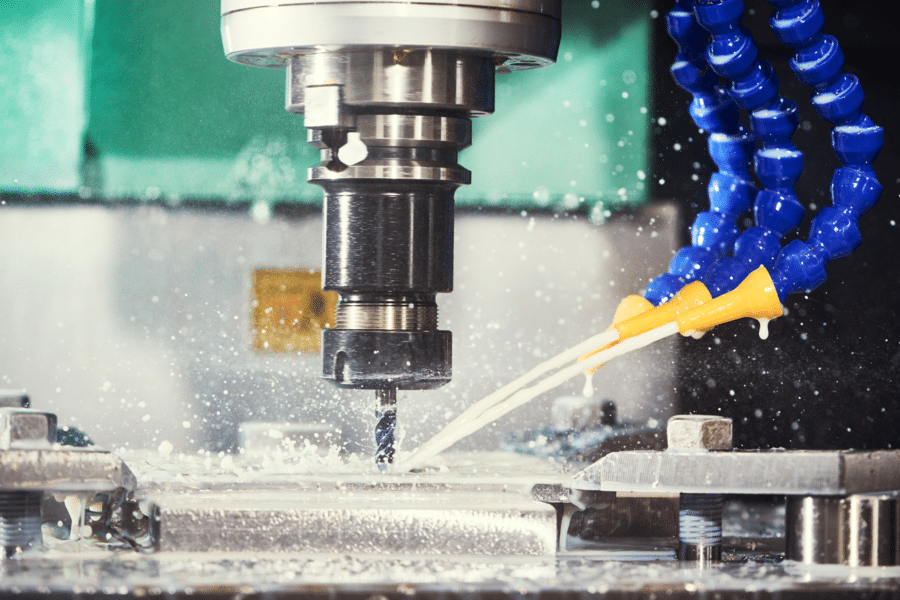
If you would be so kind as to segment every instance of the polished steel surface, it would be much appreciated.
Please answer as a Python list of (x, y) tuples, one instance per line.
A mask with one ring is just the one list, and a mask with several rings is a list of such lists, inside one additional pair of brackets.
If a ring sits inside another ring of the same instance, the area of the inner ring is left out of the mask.
[(433, 330), (437, 328), (437, 317), (438, 309), (436, 304), (422, 304), (400, 298), (400, 302), (354, 302), (344, 301), (340, 303), (337, 310), (335, 327), (341, 329), (363, 329), (386, 330), (419, 331)]
[(405, 294), (431, 295), (430, 302), (436, 292), (448, 292), (452, 289), (453, 273), (453, 208), (452, 191), (411, 185), (378, 187), (356, 185), (351, 189), (340, 188), (326, 195), (324, 211), (325, 249), (323, 289), (336, 291), (345, 296), (364, 294), (381, 294), (383, 302), (391, 302), (389, 297)]
[(631, 451), (609, 454), (575, 476), (572, 487), (613, 491), (669, 491), (703, 493), (743, 494), (843, 495), (900, 489), (900, 451), (814, 451), (713, 451), (669, 450), (664, 452)]
[(0, 451), (0, 473), (2, 473), (2, 489), (8, 491), (70, 491), (75, 492), (98, 491), (110, 491), (119, 488), (134, 489), (136, 482), (134, 475), (121, 459), (106, 451), (64, 447), (57, 449), (10, 449)]
[(842, 564), (854, 567), (896, 565), (900, 564), (898, 552), (898, 494), (858, 494), (845, 497), (827, 496), (792, 496), (787, 498), (786, 522), (787, 540), (787, 558), (808, 564)]
[[(471, 145), (471, 120), (464, 118), (433, 115), (385, 114), (366, 114), (356, 116), (356, 129), (367, 146), (387, 146), (394, 147), (421, 146), (438, 149), (450, 149), (461, 150)], [(319, 132), (311, 131), (310, 137), (321, 136)]]
[(471, 173), (456, 163), (455, 153), (451, 156), (441, 153), (402, 152), (382, 153), (376, 148), (370, 148), (368, 158), (363, 162), (349, 166), (338, 162), (333, 162), (334, 153), (325, 153), (325, 160), (309, 169), (309, 181), (323, 186), (329, 183), (356, 180), (388, 180), (394, 182), (392, 192), (404, 193), (409, 185), (414, 183), (443, 182), (454, 187), (468, 184), (471, 180)]
[(362, 46), (394, 45), (400, 48), (436, 48), (457, 49), (489, 55), (506, 70), (537, 68), (555, 61), (560, 37), (560, 1), (511, 0), (504, 2), (476, 0), (472, 2), (443, 1), (409, 2), (393, 0), (374, 2), (247, 2), (243, 0), (223, 0), (221, 7), (221, 27), (225, 53), (231, 60), (257, 66), (280, 68), (290, 56), (317, 48), (341, 49)]
[(287, 89), (286, 108), (289, 112), (304, 114), (308, 89), (316, 89), (322, 86), (340, 87), (343, 92), (340, 103), (343, 110), (369, 112), (376, 108), (383, 111), (398, 112), (433, 111), (437, 109), (459, 114), (474, 116), (489, 114), (494, 111), (494, 64), (489, 56), (438, 49), (403, 50), (386, 43), (384, 47), (352, 50), (311, 52), (293, 57), (286, 63)]

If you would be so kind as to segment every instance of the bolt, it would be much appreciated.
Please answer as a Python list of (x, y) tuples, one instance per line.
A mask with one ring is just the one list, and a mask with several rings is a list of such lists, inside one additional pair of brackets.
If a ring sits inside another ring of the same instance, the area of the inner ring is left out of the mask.
[(3, 558), (8, 558), (17, 553), (28, 549), (39, 539), (41, 532), (41, 504), (43, 496), (41, 492), (23, 491), (0, 491), (0, 545), (4, 550)]
[[(679, 559), (686, 561), (698, 561), (702, 564), (721, 561), (722, 522), (723, 498), (721, 494), (709, 494), (681, 493), (679, 504)], [(732, 446), (732, 420), (724, 417), (701, 415), (678, 415), (670, 418), (667, 424), (668, 446), (670, 450), (729, 450)]]
[(0, 408), (0, 450), (6, 449), (44, 447), (57, 441), (56, 414), (20, 408)]
[(669, 419), (667, 425), (667, 431), (668, 449), (730, 450), (732, 446), (732, 419), (723, 417), (706, 415), (676, 415)]

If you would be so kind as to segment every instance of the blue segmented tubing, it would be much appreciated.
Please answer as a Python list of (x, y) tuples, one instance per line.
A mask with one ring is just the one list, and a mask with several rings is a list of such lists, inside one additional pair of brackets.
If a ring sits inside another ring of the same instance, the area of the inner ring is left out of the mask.
[(720, 171), (712, 175), (707, 189), (711, 209), (698, 215), (691, 229), (692, 245), (683, 247), (671, 261), (669, 271), (650, 282), (643, 295), (654, 305), (659, 305), (671, 299), (685, 284), (698, 279), (717, 258), (732, 251), (735, 239), (740, 235), (735, 221), (749, 208), (757, 193), (748, 170), (749, 159), (755, 147), (755, 138), (739, 124), (739, 107), (729, 95), (719, 87), (719, 76), (709, 68), (705, 54), (708, 35), (698, 22), (694, 14), (692, 0), (677, 0), (675, 8), (667, 14), (667, 29), (679, 48), (671, 70), (676, 83), (694, 96), (688, 110), (699, 129), (710, 132), (708, 143), (709, 153)]
[(824, 17), (818, 0), (768, 0), (777, 8), (769, 23), (778, 39), (795, 50), (789, 64), (800, 81), (813, 88), (812, 103), (818, 114), (835, 126), (831, 133), (831, 144), (842, 165), (835, 172), (831, 182), (832, 207), (823, 208), (814, 218), (807, 241), (796, 240), (788, 244), (779, 255), (772, 276), (779, 298), (783, 301), (789, 293), (811, 291), (826, 280), (825, 265), (829, 260), (850, 254), (862, 243), (857, 220), (875, 205), (883, 190), (871, 166), (883, 144), (883, 130), (861, 111), (865, 95), (856, 76), (843, 73), (843, 54), (835, 38), (822, 33)]
[[(797, 126), (797, 105), (777, 95), (778, 80), (769, 63), (758, 59), (758, 51), (749, 33), (739, 26), (744, 7), (742, 0), (700, 0), (692, 4), (691, 0), (679, 0), (667, 17), (669, 31), (680, 47), (672, 72), (677, 82), (695, 96), (690, 111), (700, 129), (711, 128), (710, 151), (720, 170), (710, 181), (711, 210), (700, 214), (692, 227), (692, 246), (682, 248), (671, 262), (669, 272), (650, 282), (644, 295), (655, 306), (670, 299), (690, 280), (703, 281), (714, 298), (734, 289), (750, 273), (761, 266), (769, 271), (781, 302), (791, 293), (811, 290), (825, 281), (825, 262), (851, 253), (861, 241), (857, 224), (859, 217), (873, 206), (882, 192), (871, 165), (883, 143), (883, 131), (862, 113), (863, 93), (857, 77), (842, 73), (843, 55), (834, 37), (821, 34), (824, 18), (818, 0), (770, 0), (777, 10), (769, 21), (778, 39), (795, 49), (790, 65), (800, 81), (814, 88), (812, 102), (820, 116), (834, 124), (831, 143), (843, 166), (836, 170), (830, 187), (834, 206), (823, 209), (814, 219), (807, 242), (796, 240), (781, 250), (780, 238), (798, 226), (804, 211), (792, 189), (803, 168), (803, 156), (790, 141)], [(736, 130), (737, 113), (715, 88), (719, 75), (729, 80), (728, 94), (737, 105), (750, 111), (751, 130), (762, 145), (753, 158), (756, 174), (765, 189), (754, 195), (755, 226), (738, 235), (733, 222), (747, 207), (749, 179), (737, 168), (746, 144), (714, 144), (717, 135), (747, 136)], [(727, 148), (730, 153), (727, 158), (715, 153)], [(704, 74), (702, 61), (712, 68)], [(706, 45), (705, 60), (699, 52)]]

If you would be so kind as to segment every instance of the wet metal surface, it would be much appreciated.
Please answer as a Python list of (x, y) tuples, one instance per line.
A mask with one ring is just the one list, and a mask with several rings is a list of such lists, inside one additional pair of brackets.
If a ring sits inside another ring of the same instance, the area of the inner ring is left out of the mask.
[(553, 556), (556, 550), (556, 510), (549, 505), (516, 495), (504, 494), (474, 494), (467, 492), (437, 492), (313, 493), (309, 494), (240, 492), (227, 494), (191, 494), (163, 497), (159, 503), (160, 551), (218, 552), (222, 551), (339, 554), (351, 553), (388, 555)]
[(171, 553), (149, 557), (132, 555), (77, 555), (48, 559), (37, 555), (0, 564), (0, 595), (11, 594), (13, 590), (36, 590), (72, 598), (72, 591), (85, 596), (106, 595), (177, 598), (184, 597), (241, 597), (257, 593), (269, 598), (298, 597), (322, 599), (351, 598), (362, 600), (379, 593), (390, 600), (405, 598), (511, 599), (536, 594), (545, 599), (584, 598), (813, 598), (900, 598), (900, 568), (853, 569), (839, 566), (807, 566), (789, 561), (781, 563), (727, 562), (705, 570), (686, 567), (674, 561), (639, 562), (601, 559), (599, 553), (575, 552), (559, 559), (537, 558), (514, 559), (402, 558), (244, 554), (199, 554)]
[(900, 452), (896, 451), (731, 451), (727, 452), (679, 451), (632, 451), (609, 454), (577, 475), (573, 481), (573, 487), (611, 491), (665, 491), (705, 493), (813, 495), (843, 495), (900, 489)]
[(110, 491), (119, 488), (134, 489), (136, 483), (134, 475), (121, 459), (111, 453), (102, 451), (66, 448), (64, 449), (12, 449), (0, 451), (0, 473), (3, 479), (0, 485), (5, 491), (18, 490), (64, 491)]

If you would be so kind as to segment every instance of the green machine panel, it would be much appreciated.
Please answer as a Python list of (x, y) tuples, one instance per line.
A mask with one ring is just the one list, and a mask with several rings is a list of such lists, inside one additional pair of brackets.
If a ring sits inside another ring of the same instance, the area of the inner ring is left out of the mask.
[[(0, 51), (8, 68), (1, 73), (3, 104), (12, 108), (0, 116), (0, 131), (4, 138), (0, 191), (61, 191), (94, 201), (224, 202), (243, 203), (319, 203), (321, 190), (306, 183), (306, 168), (318, 161), (318, 153), (307, 145), (301, 118), (284, 111), (284, 75), (280, 70), (255, 69), (228, 62), (221, 49), (218, 2), (173, 0), (29, 0), (4, 3), (0, 11)], [(460, 206), (559, 208), (602, 211), (644, 201), (647, 168), (649, 4), (567, 1), (563, 3), (563, 37), (557, 64), (542, 70), (498, 76), (495, 115), (475, 120), (472, 147), (463, 152), (459, 161), (473, 172), (473, 184), (456, 192)]]

